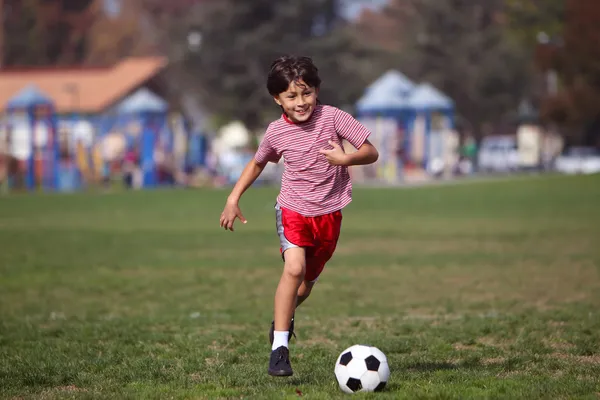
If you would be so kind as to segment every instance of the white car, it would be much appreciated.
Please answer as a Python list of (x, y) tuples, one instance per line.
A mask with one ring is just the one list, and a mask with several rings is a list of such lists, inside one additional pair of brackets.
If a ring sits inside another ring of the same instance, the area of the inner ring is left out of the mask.
[(555, 169), (560, 172), (567, 174), (587, 174), (600, 173), (600, 152), (594, 148), (590, 147), (572, 147), (564, 154), (556, 158), (555, 163)]
[(499, 172), (516, 171), (519, 167), (519, 155), (517, 147), (516, 136), (499, 136), (488, 136), (483, 138), (481, 144), (478, 154), (478, 168), (482, 171)]

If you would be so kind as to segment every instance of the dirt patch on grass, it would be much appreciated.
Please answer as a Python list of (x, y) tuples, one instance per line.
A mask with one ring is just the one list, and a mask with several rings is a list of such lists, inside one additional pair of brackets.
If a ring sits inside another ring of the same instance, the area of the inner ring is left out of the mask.
[(581, 364), (585, 364), (600, 365), (600, 354), (593, 355), (589, 356), (585, 356), (575, 355), (557, 352), (555, 352), (548, 357), (553, 358), (557, 358), (570, 361), (572, 362), (576, 362)]
[(474, 252), (478, 252), (493, 253), (497, 254), (510, 251), (515, 246), (510, 243), (504, 243), (497, 241), (480, 240), (473, 238), (455, 238), (416, 240), (412, 239), (401, 239), (397, 238), (393, 239), (378, 238), (375, 240), (349, 240), (341, 241), (336, 251), (336, 254), (347, 255), (354, 255), (368, 253), (376, 253), (402, 255), (451, 253), (450, 254)]
[(507, 379), (514, 378), (521, 375), (525, 375), (526, 374), (522, 371), (507, 371), (499, 373), (495, 376), (501, 379)]
[(558, 327), (563, 327), (567, 325), (567, 323), (563, 321), (550, 321), (549, 324), (549, 326), (557, 328)]
[(534, 308), (541, 311), (554, 309), (568, 303), (583, 302), (597, 299), (600, 292), (600, 270), (590, 261), (573, 261), (565, 262), (559, 259), (552, 261), (534, 258), (525, 259), (499, 266), (497, 258), (492, 264), (480, 263), (474, 266), (475, 260), (462, 263), (450, 257), (439, 262), (444, 264), (418, 265), (414, 266), (396, 264), (379, 265), (375, 262), (367, 270), (350, 265), (336, 266), (327, 271), (331, 280), (339, 276), (351, 282), (360, 282), (360, 286), (370, 289), (351, 294), (356, 301), (374, 302), (379, 298), (386, 303), (393, 303), (409, 314), (416, 314), (415, 309), (421, 314), (439, 314), (441, 305), (449, 304), (451, 308), (444, 311), (454, 313), (470, 308), (474, 304), (480, 308), (492, 304), (502, 308), (509, 303), (512, 312), (526, 308)]
[(484, 365), (498, 365), (504, 363), (506, 360), (506, 358), (502, 357), (496, 357), (492, 358), (485, 358), (481, 360), (481, 363)]
[(170, 259), (178, 261), (217, 260), (230, 259), (234, 262), (247, 258), (253, 258), (259, 255), (265, 255), (270, 254), (277, 255), (278, 251), (277, 247), (263, 248), (257, 248), (249, 246), (237, 246), (234, 251), (220, 247), (207, 248), (191, 249), (183, 250), (179, 249), (175, 250), (169, 249), (160, 249), (154, 250), (158, 257), (162, 259)]
[(196, 383), (202, 382), (203, 380), (202, 375), (199, 373), (192, 373), (188, 375), (188, 376), (191, 382)]
[(510, 347), (511, 343), (511, 341), (507, 340), (501, 340), (501, 339), (490, 336), (486, 336), (476, 339), (477, 343), (484, 346), (493, 347), (501, 349), (506, 349)]
[(388, 318), (364, 316), (358, 316), (356, 317), (345, 317), (329, 318), (325, 321), (317, 319), (306, 320), (302, 321), (303, 327), (313, 329), (316, 334), (300, 341), (299, 343), (322, 344), (329, 344), (334, 342), (322, 335), (326, 332), (334, 337), (341, 337), (347, 335), (349, 331), (358, 330), (376, 331), (379, 329), (386, 329), (395, 324), (396, 318)]
[(309, 339), (299, 341), (298, 345), (301, 347), (324, 346), (322, 345), (329, 347), (335, 347), (339, 344), (338, 343), (328, 338), (321, 336), (314, 336), (316, 337), (307, 338)]
[(501, 269), (482, 267), (479, 271), (472, 270), (467, 274), (455, 274), (444, 277), (443, 281), (444, 285), (464, 294), (462, 298), (475, 300), (496, 299), (516, 301), (520, 304), (532, 306), (540, 310), (551, 309), (554, 303), (575, 302), (585, 300), (600, 289), (600, 275), (596, 267), (584, 262), (572, 263), (566, 268), (562, 263), (544, 264), (540, 262), (531, 260)]
[(335, 254), (350, 255), (357, 255), (367, 253), (376, 253), (401, 255), (428, 254), (440, 254), (483, 253), (491, 255), (520, 254), (533, 256), (553, 254), (557, 257), (568, 257), (588, 254), (597, 250), (595, 243), (590, 239), (575, 240), (565, 243), (565, 238), (559, 235), (541, 240), (537, 237), (529, 238), (520, 241), (506, 240), (501, 240), (491, 237), (461, 237), (445, 236), (441, 238), (410, 239), (400, 238), (377, 238), (372, 240), (360, 239), (341, 240)]
[(547, 347), (559, 352), (562, 351), (566, 351), (574, 348), (576, 346), (558, 337), (554, 336), (549, 338), (544, 338), (542, 339), (542, 343)]
[[(384, 318), (364, 316), (358, 317), (350, 317), (330, 319), (328, 324), (331, 328), (331, 332), (337, 335), (343, 335), (353, 328), (357, 328), (370, 330), (374, 330), (381, 326), (388, 326), (392, 322), (392, 318)], [(312, 326), (320, 327), (321, 326), (319, 322), (315, 321)]]
[(480, 350), (484, 347), (491, 347), (499, 349), (506, 349), (512, 344), (507, 340), (501, 340), (497, 338), (487, 336), (475, 339), (475, 344), (455, 343), (452, 345), (455, 350), (462, 351), (473, 351)]
[(452, 346), (455, 350), (460, 351), (474, 351), (478, 349), (478, 347), (474, 345), (470, 345), (459, 343), (454, 343)]
[(235, 341), (233, 337), (230, 335), (225, 335), (227, 336), (223, 336), (221, 340), (217, 341), (218, 340), (213, 340), (211, 344), (207, 346), (208, 349), (214, 352), (225, 352), (223, 351), (231, 352), (232, 350), (233, 345)]
[(80, 388), (74, 385), (67, 385), (65, 386), (60, 386), (47, 389), (41, 392), (37, 397), (39, 399), (46, 399), (55, 398), (69, 394), (80, 393), (84, 393), (89, 391), (83, 388)]
[(411, 309), (407, 310), (407, 314), (402, 317), (402, 320), (409, 321), (432, 321), (433, 326), (438, 325), (442, 322), (447, 321), (453, 321), (462, 319), (464, 316), (463, 314), (453, 313), (438, 312), (433, 314), (431, 309), (418, 308), (420, 309)]
[(63, 386), (57, 387), (52, 390), (54, 390), (62, 392), (85, 392), (86, 390), (82, 388), (77, 387), (74, 385), (69, 385), (67, 386)]
[(205, 358), (205, 364), (208, 366), (213, 367), (211, 366), (216, 366), (224, 364), (224, 361), (220, 360), (218, 356), (218, 355), (215, 357), (211, 357)]

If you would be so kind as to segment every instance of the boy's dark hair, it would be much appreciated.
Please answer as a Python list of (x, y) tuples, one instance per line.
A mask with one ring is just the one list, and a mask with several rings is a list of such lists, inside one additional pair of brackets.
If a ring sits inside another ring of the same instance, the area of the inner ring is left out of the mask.
[(310, 57), (296, 56), (282, 56), (274, 61), (271, 66), (267, 81), (267, 88), (270, 95), (275, 96), (286, 91), (291, 83), (302, 80), (311, 87), (319, 89), (321, 82), (317, 68)]

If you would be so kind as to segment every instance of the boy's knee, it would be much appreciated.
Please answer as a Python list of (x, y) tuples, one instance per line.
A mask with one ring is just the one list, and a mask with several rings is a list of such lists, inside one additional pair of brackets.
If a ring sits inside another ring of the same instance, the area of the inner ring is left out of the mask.
[(305, 266), (303, 263), (299, 262), (286, 262), (285, 265), (284, 269), (284, 273), (288, 275), (290, 277), (298, 280), (302, 280), (304, 279), (305, 271)]
[(285, 263), (284, 266), (284, 273), (289, 277), (300, 280), (304, 279), (306, 269), (306, 265), (305, 252), (303, 248), (292, 248), (287, 250), (284, 254)]

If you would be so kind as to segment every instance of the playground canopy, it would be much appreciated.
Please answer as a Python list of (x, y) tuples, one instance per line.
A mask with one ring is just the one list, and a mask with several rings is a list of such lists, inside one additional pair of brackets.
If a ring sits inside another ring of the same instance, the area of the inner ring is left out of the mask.
[(361, 116), (379, 115), (383, 116), (400, 117), (411, 113), (432, 111), (447, 112), (452, 112), (454, 108), (454, 103), (450, 98), (428, 83), (416, 84), (399, 71), (391, 70), (385, 73), (370, 85), (366, 89), (363, 96), (359, 99), (356, 105), (357, 113)]
[(42, 105), (47, 106), (53, 106), (53, 101), (47, 96), (43, 93), (34, 85), (28, 85), (20, 91), (7, 102), (7, 110), (24, 109), (28, 109), (28, 108)]
[(141, 88), (125, 99), (117, 106), (117, 112), (120, 114), (131, 114), (147, 112), (160, 113), (166, 113), (169, 109), (167, 102), (146, 88)]
[(428, 83), (424, 83), (417, 86), (411, 94), (408, 100), (408, 104), (410, 108), (417, 110), (449, 111), (453, 109), (454, 105), (453, 101), (447, 96)]

